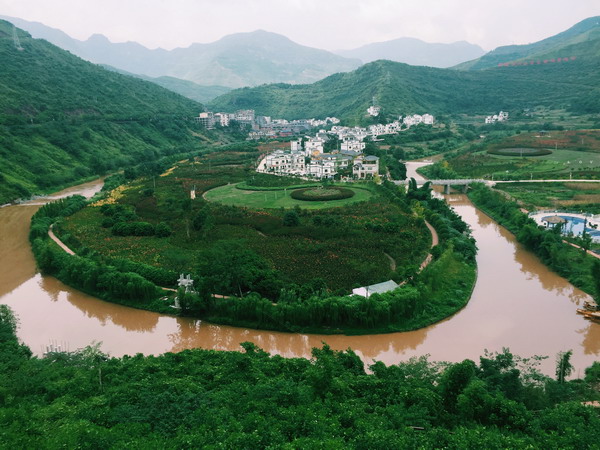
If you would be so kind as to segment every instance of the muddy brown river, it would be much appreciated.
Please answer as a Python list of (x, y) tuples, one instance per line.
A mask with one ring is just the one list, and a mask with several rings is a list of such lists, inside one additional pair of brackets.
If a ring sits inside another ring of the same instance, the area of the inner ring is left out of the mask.
[[(589, 296), (543, 266), (536, 257), (522, 248), (511, 234), (475, 208), (464, 195), (448, 195), (447, 200), (471, 227), (478, 246), (478, 278), (471, 300), (465, 308), (446, 320), (418, 331), (366, 336), (313, 335), (270, 332), (216, 325), (202, 321), (163, 315), (107, 303), (74, 290), (54, 278), (39, 275), (27, 239), (30, 218), (43, 202), (0, 208), (0, 302), (9, 305), (19, 318), (18, 337), (39, 356), (51, 341), (71, 351), (101, 341), (101, 349), (113, 356), (138, 353), (153, 354), (199, 347), (207, 349), (239, 350), (239, 342), (252, 341), (268, 352), (289, 356), (309, 357), (311, 348), (326, 342), (334, 349), (354, 349), (368, 364), (375, 359), (390, 364), (428, 353), (433, 360), (459, 361), (466, 358), (477, 359), (486, 350), (501, 351), (504, 346), (520, 356), (545, 355), (549, 357), (541, 367), (550, 376), (554, 371), (555, 354), (560, 351), (573, 349), (574, 376), (583, 375), (583, 369), (600, 357), (600, 325), (589, 322), (575, 312)], [(90, 196), (100, 187), (100, 182), (93, 182), (63, 191), (61, 195), (79, 193)]]

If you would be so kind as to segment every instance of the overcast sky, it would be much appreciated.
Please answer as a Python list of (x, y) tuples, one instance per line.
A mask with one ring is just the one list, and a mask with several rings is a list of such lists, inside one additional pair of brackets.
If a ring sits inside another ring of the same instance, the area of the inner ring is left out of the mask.
[(104, 34), (113, 42), (135, 41), (150, 48), (161, 47), (167, 49), (186, 47), (195, 42), (205, 43), (214, 41), (228, 34), (261, 29), (285, 35), (299, 44), (330, 50), (355, 48), (368, 43), (389, 40), (401, 37), (414, 37), (429, 42), (447, 43), (465, 40), (489, 50), (501, 45), (530, 43), (561, 32), (587, 17), (600, 15), (600, 0), (288, 0), (0, 0), (0, 14), (40, 22), (63, 31), (75, 38), (84, 40), (94, 33)]

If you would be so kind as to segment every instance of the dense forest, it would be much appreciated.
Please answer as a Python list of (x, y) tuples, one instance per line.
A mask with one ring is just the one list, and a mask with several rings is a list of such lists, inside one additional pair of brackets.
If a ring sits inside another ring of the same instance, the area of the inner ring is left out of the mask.
[[(8, 22), (0, 21), (0, 150), (0, 205), (13, 199), (56, 189), (67, 184), (144, 161), (154, 160), (161, 156), (197, 150), (204, 142), (191, 133), (201, 131), (195, 129), (192, 119), (202, 109), (201, 105), (151, 83), (118, 74), (82, 60), (42, 40), (35, 40), (22, 30), (14, 29)], [(21, 51), (13, 38), (13, 32), (18, 35)]]
[(325, 345), (314, 350), (311, 360), (268, 355), (251, 343), (242, 343), (243, 353), (196, 349), (156, 356), (139, 355), (111, 358), (92, 346), (71, 353), (50, 352), (43, 358), (32, 357), (30, 349), (19, 343), (15, 335), (17, 320), (7, 306), (0, 304), (0, 443), (7, 448), (325, 448), (597, 448), (597, 430), (600, 426), (599, 409), (582, 404), (599, 399), (600, 366), (597, 362), (585, 370), (585, 379), (567, 380), (572, 370), (569, 351), (557, 355), (556, 380), (537, 372), (538, 357), (523, 359), (507, 351), (483, 355), (478, 362), (467, 360), (454, 364), (434, 363), (422, 357), (390, 366), (375, 361), (367, 374), (362, 360), (351, 350), (337, 352)]

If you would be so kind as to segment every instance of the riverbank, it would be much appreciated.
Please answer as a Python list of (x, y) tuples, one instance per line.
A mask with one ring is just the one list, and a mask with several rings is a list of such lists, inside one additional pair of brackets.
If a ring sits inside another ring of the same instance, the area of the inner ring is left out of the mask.
[[(273, 354), (311, 358), (311, 349), (327, 342), (333, 349), (342, 350), (352, 347), (367, 365), (378, 360), (389, 365), (427, 354), (433, 360), (458, 362), (467, 359), (477, 360), (484, 351), (501, 351), (504, 346), (521, 355), (547, 355), (551, 358), (541, 362), (540, 370), (547, 375), (555, 374), (553, 356), (560, 351), (573, 348), (572, 362), (577, 370), (582, 370), (600, 357), (600, 325), (588, 322), (574, 312), (588, 296), (548, 269), (533, 255), (516, 243), (513, 235), (479, 211), (462, 195), (449, 195), (447, 201), (471, 228), (478, 243), (478, 278), (471, 298), (464, 308), (451, 317), (419, 330), (400, 333), (355, 336), (288, 333), (218, 325), (204, 321), (130, 308), (91, 297), (62, 283), (53, 277), (37, 274), (27, 235), (31, 216), (38, 206), (11, 206), (0, 210), (0, 303), (9, 305), (20, 319), (18, 337), (39, 356), (50, 342), (59, 342), (74, 350), (94, 342), (102, 342), (102, 350), (113, 355), (158, 354), (200, 347), (218, 350), (239, 350), (239, 342), (250, 341)], [(533, 332), (537, 339), (530, 339)]]
[(592, 275), (592, 264), (597, 259), (589, 257), (583, 249), (574, 247), (563, 241), (562, 236), (549, 230), (545, 231), (539, 228), (537, 223), (526, 214), (522, 212), (518, 203), (508, 198), (501, 193), (492, 190), (484, 186), (478, 186), (469, 193), (469, 197), (476, 206), (507, 229), (524, 245), (535, 254), (552, 270), (586, 292), (591, 295), (600, 295), (600, 287)]

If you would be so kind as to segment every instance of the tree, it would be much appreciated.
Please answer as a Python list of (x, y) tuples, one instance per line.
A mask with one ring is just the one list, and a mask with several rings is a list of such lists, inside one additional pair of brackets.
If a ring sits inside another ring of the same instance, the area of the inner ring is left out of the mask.
[(596, 299), (599, 303), (600, 301), (600, 260), (596, 259), (595, 259), (592, 265), (591, 272), (592, 276), (592, 280), (594, 280), (594, 286), (596, 293)]
[(218, 242), (209, 249), (201, 253), (198, 265), (198, 271), (206, 280), (207, 286), (212, 293), (227, 294), (237, 294), (243, 297), (243, 292), (253, 289), (266, 275), (270, 270), (266, 261), (257, 254), (246, 248), (238, 241), (230, 240), (224, 240)]
[(283, 219), (283, 225), (288, 227), (297, 226), (300, 224), (300, 218), (297, 212), (293, 210), (285, 213)]
[(573, 367), (571, 363), (570, 364), (570, 359), (572, 355), (572, 350), (564, 352), (559, 352), (557, 356), (556, 375), (557, 381), (560, 383), (564, 383), (566, 378), (572, 373)]

